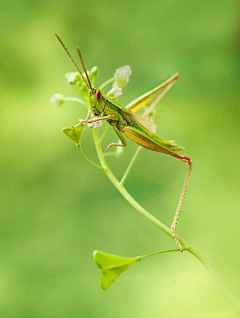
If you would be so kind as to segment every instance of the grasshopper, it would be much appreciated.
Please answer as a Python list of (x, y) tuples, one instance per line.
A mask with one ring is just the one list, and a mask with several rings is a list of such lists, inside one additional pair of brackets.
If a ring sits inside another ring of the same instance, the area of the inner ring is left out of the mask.
[[(171, 232), (173, 237), (180, 248), (181, 253), (183, 249), (175, 232), (178, 219), (191, 172), (193, 167), (192, 158), (178, 154), (178, 152), (184, 148), (178, 145), (173, 141), (163, 139), (155, 135), (156, 129), (156, 125), (146, 118), (152, 111), (152, 110), (156, 105), (179, 78), (178, 74), (174, 75), (162, 84), (153, 89), (132, 102), (125, 107), (123, 107), (114, 101), (109, 99), (104, 92), (97, 88), (92, 86), (79, 47), (77, 50), (85, 73), (85, 77), (83, 74), (58, 35), (55, 35), (72, 61), (89, 89), (89, 103), (90, 109), (86, 119), (80, 122), (83, 124), (92, 124), (101, 121), (106, 121), (111, 125), (118, 136), (121, 143), (110, 143), (106, 149), (106, 151), (113, 147), (126, 147), (127, 145), (123, 135), (141, 146), (151, 150), (166, 154), (178, 159), (189, 165), (188, 173), (185, 179), (181, 193), (171, 227)], [(151, 101), (155, 97), (156, 97), (155, 101), (149, 107), (141, 117), (135, 112)], [(90, 118), (93, 114), (94, 118)]]

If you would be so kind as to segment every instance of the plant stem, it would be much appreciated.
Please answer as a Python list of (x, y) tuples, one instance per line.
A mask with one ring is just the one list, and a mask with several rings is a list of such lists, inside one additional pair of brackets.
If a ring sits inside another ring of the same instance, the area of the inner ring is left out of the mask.
[[(136, 210), (159, 228), (169, 236), (173, 238), (170, 228), (169, 228), (164, 224), (152, 215), (137, 202), (129, 193), (125, 188), (117, 179), (113, 173), (111, 171), (108, 166), (103, 154), (101, 146), (98, 141), (99, 141), (97, 130), (93, 128), (92, 131), (95, 145), (99, 160), (107, 176), (112, 183), (115, 187), (130, 204)], [(184, 250), (186, 250), (192, 254), (197, 258), (206, 266), (201, 255), (186, 241), (182, 238), (178, 237), (181, 244), (184, 248)]]
[(164, 253), (175, 252), (179, 252), (179, 248), (176, 249), (166, 250), (156, 252), (141, 256), (138, 256), (139, 260), (139, 261), (145, 258), (150, 257), (156, 255), (162, 254)]
[(81, 99), (74, 97), (64, 97), (63, 99), (66, 103), (66, 101), (77, 102), (85, 106), (86, 107), (87, 107), (86, 103)]
[(99, 140), (99, 143), (101, 143), (105, 137), (109, 129), (110, 125), (108, 124), (107, 124)]
[(78, 148), (85, 160), (92, 165), (97, 168), (104, 171), (107, 170), (101, 166), (98, 165), (94, 163), (89, 159), (88, 159), (82, 150), (81, 145), (80, 143), (79, 145), (77, 145)]
[(131, 160), (128, 167), (127, 168), (120, 182), (121, 185), (125, 185), (124, 184), (129, 174), (136, 159), (142, 147), (140, 146), (139, 146)]
[(109, 151), (111, 152), (107, 152), (103, 154), (105, 158), (106, 157), (114, 157), (112, 156), (116, 157), (116, 152), (114, 151)]

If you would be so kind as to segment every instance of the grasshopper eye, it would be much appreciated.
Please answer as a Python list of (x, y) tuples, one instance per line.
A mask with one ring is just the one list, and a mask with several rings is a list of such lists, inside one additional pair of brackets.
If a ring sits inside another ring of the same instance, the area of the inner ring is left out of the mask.
[(102, 93), (100, 91), (96, 91), (96, 99), (99, 100), (102, 98)]

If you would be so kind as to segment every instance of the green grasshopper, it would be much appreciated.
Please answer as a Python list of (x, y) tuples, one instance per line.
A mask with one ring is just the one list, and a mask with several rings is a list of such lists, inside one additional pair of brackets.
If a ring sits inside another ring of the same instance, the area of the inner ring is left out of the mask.
[[(90, 110), (86, 119), (80, 122), (83, 124), (90, 124), (105, 120), (112, 126), (119, 138), (121, 143), (112, 143), (104, 150), (109, 150), (112, 146), (125, 147), (127, 144), (123, 136), (123, 135), (145, 148), (169, 155), (174, 157), (189, 165), (189, 169), (186, 177), (184, 183), (180, 197), (171, 227), (172, 236), (180, 247), (180, 251), (184, 251), (175, 232), (177, 222), (181, 209), (184, 197), (193, 165), (191, 157), (181, 155), (177, 152), (185, 148), (179, 146), (173, 141), (165, 140), (155, 135), (156, 129), (156, 125), (145, 118), (148, 115), (152, 112), (152, 110), (161, 99), (179, 78), (178, 74), (174, 75), (165, 82), (143, 95), (126, 106), (125, 108), (118, 104), (114, 101), (109, 99), (104, 92), (99, 89), (92, 86), (79, 48), (77, 48), (78, 52), (85, 74), (84, 76), (60, 38), (56, 34), (56, 36), (72, 61), (89, 89), (89, 102)], [(151, 101), (155, 96), (156, 98), (152, 104), (142, 116), (135, 113), (137, 111)], [(161, 92), (161, 94), (157, 97), (156, 96)], [(93, 114), (94, 118), (90, 118)]]

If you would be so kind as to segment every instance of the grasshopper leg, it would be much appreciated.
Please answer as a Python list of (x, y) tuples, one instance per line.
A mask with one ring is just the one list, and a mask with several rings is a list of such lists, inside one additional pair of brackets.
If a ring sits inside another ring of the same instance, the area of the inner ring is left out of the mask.
[(104, 150), (107, 151), (112, 147), (115, 146), (126, 147), (127, 145), (127, 144), (120, 131), (114, 126), (113, 127), (121, 142), (121, 144), (117, 143), (113, 143), (109, 144), (107, 148)]
[(98, 117), (91, 119), (88, 120), (88, 119), (80, 121), (81, 124), (86, 125), (84, 124), (89, 124), (97, 122), (103, 120), (108, 120), (113, 119), (113, 116), (111, 115), (106, 116)]
[(184, 183), (178, 203), (171, 227), (171, 231), (172, 235), (178, 245), (179, 245), (181, 253), (183, 250), (183, 248), (180, 242), (176, 233), (175, 234), (176, 229), (176, 225), (179, 217), (182, 205), (186, 191), (188, 183), (192, 170), (193, 166), (192, 159), (188, 157), (180, 155), (176, 153), (164, 148), (159, 144), (153, 140), (149, 139), (143, 134), (138, 130), (134, 128), (133, 130), (130, 126), (126, 127), (125, 127), (123, 131), (124, 135), (138, 144), (144, 147), (158, 152), (165, 153), (174, 157), (189, 165), (189, 169), (186, 177)]
[[(92, 113), (90, 109), (89, 108), (87, 115), (87, 117), (82, 121), (81, 119), (80, 122), (85, 122), (90, 120)], [(85, 127), (84, 128), (85, 133), (87, 131)]]
[(186, 177), (184, 183), (181, 194), (179, 200), (177, 208), (175, 213), (171, 227), (171, 229), (172, 235), (178, 245), (179, 245), (181, 253), (183, 250), (183, 248), (175, 232), (176, 231), (176, 227), (179, 215), (180, 215), (182, 205), (187, 188), (188, 183), (192, 170), (193, 166), (192, 159), (188, 157), (180, 156), (182, 161), (189, 164), (189, 169)]

